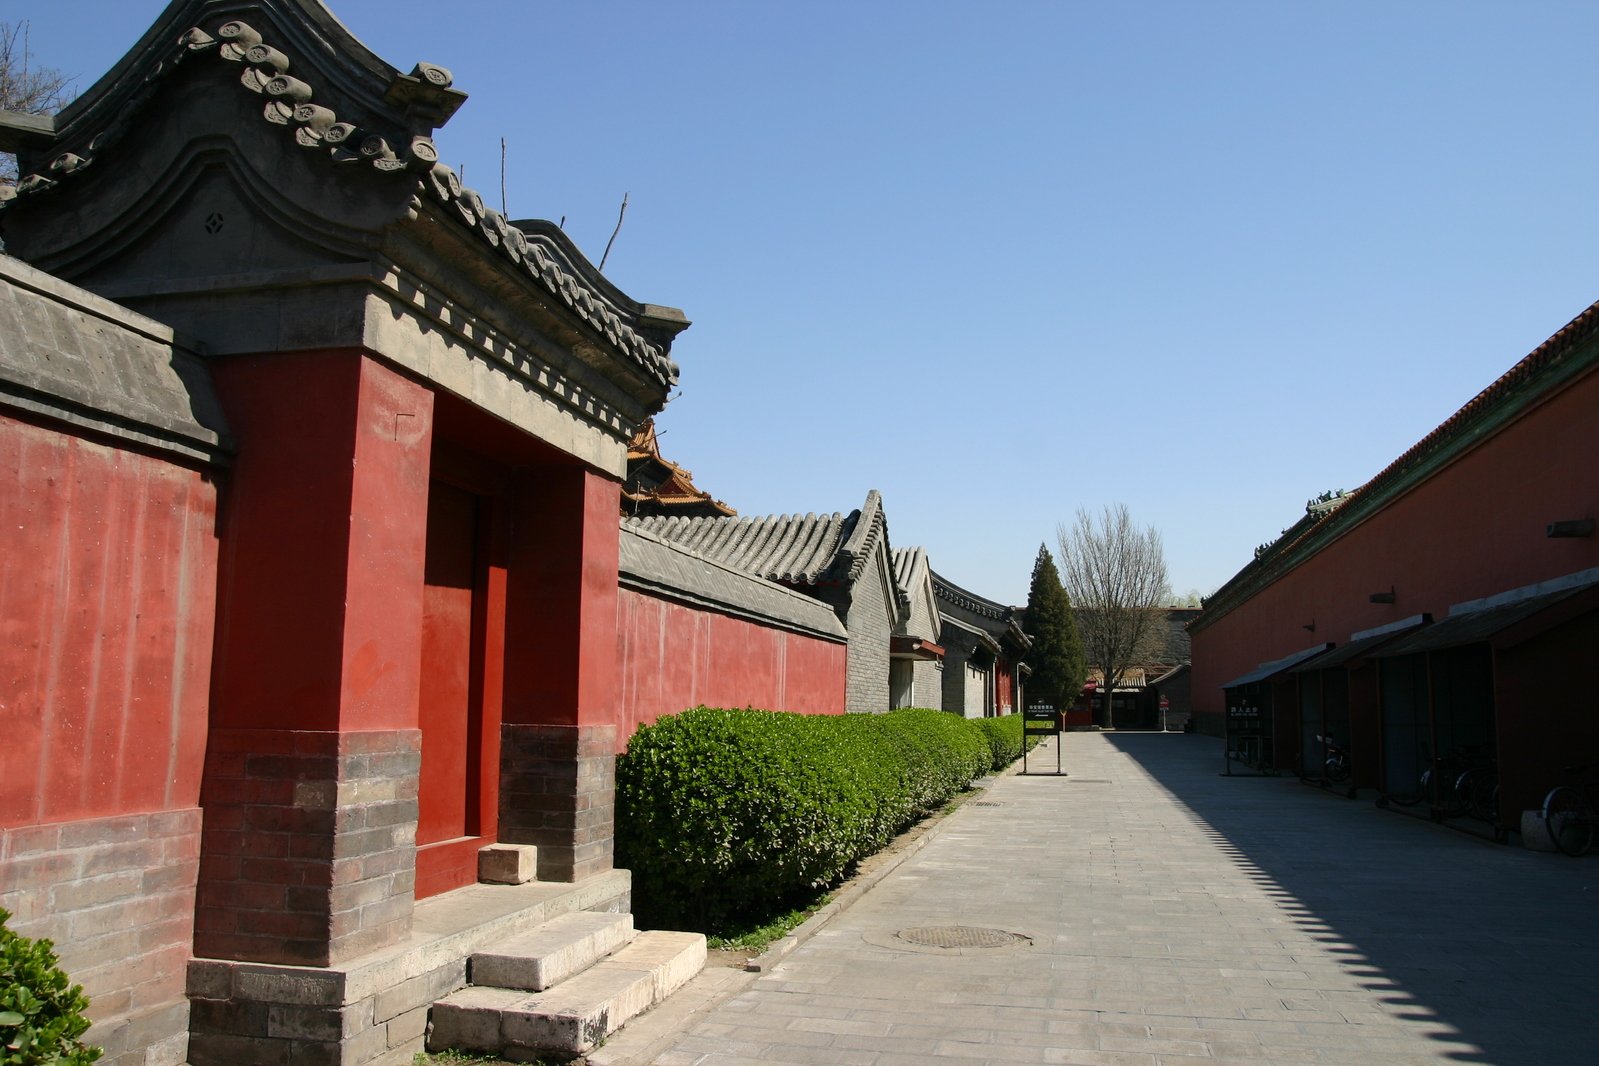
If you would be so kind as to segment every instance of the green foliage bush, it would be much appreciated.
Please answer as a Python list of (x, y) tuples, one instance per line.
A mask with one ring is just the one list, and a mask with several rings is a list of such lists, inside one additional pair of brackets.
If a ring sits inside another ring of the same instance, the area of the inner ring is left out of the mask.
[(102, 1049), (84, 1046), (78, 1039), (91, 1024), (84, 1014), (89, 1004), (81, 986), (70, 984), (48, 939), (35, 940), (20, 936), (6, 926), (11, 914), (0, 908), (0, 1066), (31, 1066), (47, 1064), (81, 1066), (98, 1060)]
[[(1009, 763), (1020, 751), (1020, 724), (996, 729), (937, 710), (905, 709), (879, 715), (810, 716), (758, 710), (700, 708), (662, 719), (637, 731), (617, 765), (616, 847), (618, 863), (634, 873), (634, 911), (643, 925), (693, 928), (713, 934), (778, 914), (842, 878), (855, 862), (881, 849), (899, 832), (989, 771)], [(1005, 756), (1013, 733), (1016, 753)]]
[(1020, 714), (974, 720), (986, 736), (992, 751), (992, 768), (998, 771), (1021, 757), (1023, 746), (1023, 720)]

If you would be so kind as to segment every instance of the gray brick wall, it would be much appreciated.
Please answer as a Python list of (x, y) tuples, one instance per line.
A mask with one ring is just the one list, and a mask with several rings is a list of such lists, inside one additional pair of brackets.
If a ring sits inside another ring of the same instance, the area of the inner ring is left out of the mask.
[(201, 812), (198, 808), (90, 819), (0, 830), (0, 906), (14, 915), (7, 926), (23, 936), (52, 939), (65, 971), (89, 994), (92, 1026), (84, 1039), (106, 1050), (101, 1062), (113, 1066), (170, 1066), (184, 1062), (188, 1049), (189, 1005), (184, 995), (184, 971), (191, 952), (195, 887), (199, 861)]
[(938, 709), (943, 707), (943, 680), (944, 670), (941, 663), (929, 659), (915, 662), (914, 675), (913, 704), (918, 707), (933, 708)]
[(875, 558), (854, 586), (846, 620), (848, 636), (848, 661), (846, 691), (846, 709), (851, 712), (882, 713), (891, 706), (889, 682), (890, 636), (892, 629), (883, 572)]
[[(941, 705), (943, 710), (964, 715), (968, 715), (966, 683), (967, 662), (976, 646), (976, 636), (953, 626), (945, 626), (941, 632), (946, 653), (941, 679)], [(980, 706), (976, 715), (981, 716)]]

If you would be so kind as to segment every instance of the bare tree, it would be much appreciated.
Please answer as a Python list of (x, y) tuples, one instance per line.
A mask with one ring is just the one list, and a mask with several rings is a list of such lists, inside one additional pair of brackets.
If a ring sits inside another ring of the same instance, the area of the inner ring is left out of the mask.
[(1163, 651), (1168, 626), (1162, 604), (1170, 594), (1161, 536), (1153, 527), (1137, 528), (1124, 504), (1107, 505), (1097, 518), (1081, 507), (1072, 526), (1057, 526), (1057, 543), (1062, 566), (1062, 580), (1077, 615), (1079, 634), (1087, 662), (1102, 672), (1105, 726), (1114, 727), (1112, 693), (1129, 668)]
[[(56, 69), (36, 66), (28, 43), (28, 22), (0, 22), (0, 110), (32, 115), (53, 114), (73, 98), (70, 90), (71, 78)], [(18, 177), (15, 157), (9, 153), (0, 153), (0, 182), (13, 183)]]

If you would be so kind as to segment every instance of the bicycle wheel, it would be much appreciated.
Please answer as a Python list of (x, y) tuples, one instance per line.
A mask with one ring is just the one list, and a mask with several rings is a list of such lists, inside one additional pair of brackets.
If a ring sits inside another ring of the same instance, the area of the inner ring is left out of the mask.
[(1435, 799), (1436, 808), (1446, 817), (1453, 817), (1464, 813), (1467, 807), (1468, 783), (1469, 770), (1463, 771), (1448, 767), (1444, 767), (1435, 778), (1438, 793)]
[(1407, 808), (1417, 806), (1429, 793), (1432, 774), (1430, 769), (1421, 774), (1416, 788), (1413, 792), (1395, 793), (1389, 793), (1387, 797), (1392, 804)]
[(1546, 797), (1543, 809), (1543, 817), (1551, 840), (1560, 851), (1572, 857), (1580, 856), (1587, 852), (1593, 841), (1594, 829), (1594, 817), (1585, 797), (1576, 789), (1565, 786), (1556, 786)]
[(1498, 816), (1499, 798), (1497, 775), (1494, 770), (1485, 767), (1468, 771), (1469, 777), (1466, 790), (1466, 797), (1469, 815), (1478, 820), (1494, 824)]
[(1325, 767), (1327, 780), (1333, 783), (1343, 783), (1350, 779), (1351, 773), (1347, 756), (1340, 754), (1331, 756), (1326, 761)]

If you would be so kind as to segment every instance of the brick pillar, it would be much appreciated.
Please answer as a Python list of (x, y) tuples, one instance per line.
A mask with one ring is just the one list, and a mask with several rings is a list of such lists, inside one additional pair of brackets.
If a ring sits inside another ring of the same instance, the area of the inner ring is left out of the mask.
[(538, 875), (541, 880), (574, 881), (612, 868), (614, 837), (615, 734), (614, 726), (511, 724), (503, 726), (500, 837), (504, 842), (538, 844)]
[(202, 798), (206, 813), (196, 927), (197, 956), (304, 965), (328, 965), (395, 942), (408, 935), (414, 880), (420, 734), (417, 730), (353, 732), (227, 729), (212, 731)]
[(200, 800), (205, 813), (196, 919), (196, 955), (242, 961), (327, 965), (398, 942), (408, 935), (413, 902), (420, 738), (417, 721), (423, 576), (432, 410), (431, 393), (356, 351), (220, 359), (214, 373), (239, 445), (223, 512), (224, 534), (212, 723)]
[(619, 687), (617, 673), (618, 483), (576, 465), (535, 471), (526, 476), (517, 495), (519, 511), (508, 579), (507, 640), (502, 738), (499, 835), (502, 841), (538, 845), (540, 880), (575, 881), (613, 868), (614, 772)]

